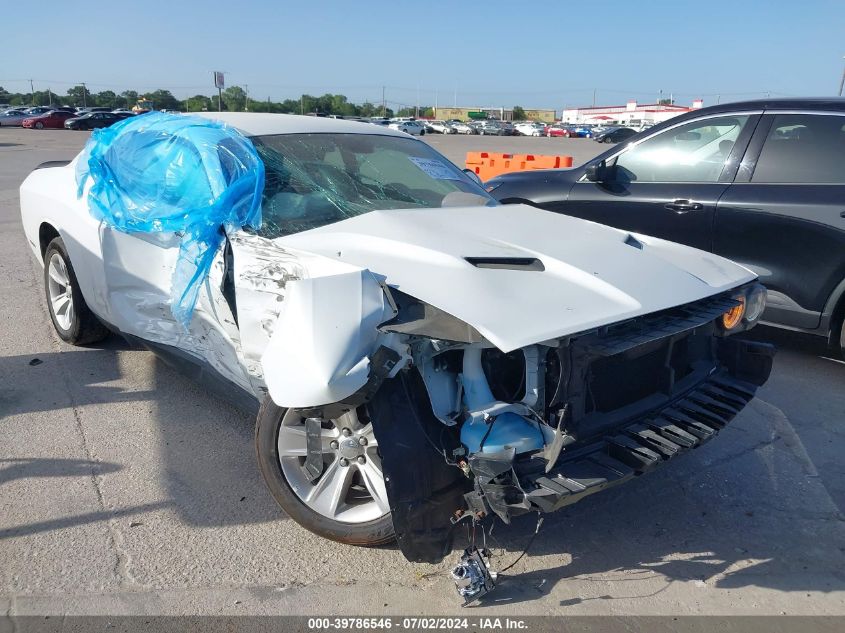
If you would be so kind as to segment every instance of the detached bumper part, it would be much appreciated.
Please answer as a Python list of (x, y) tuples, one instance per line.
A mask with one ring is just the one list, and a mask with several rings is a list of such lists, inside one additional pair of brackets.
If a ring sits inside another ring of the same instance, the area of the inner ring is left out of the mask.
[(756, 386), (736, 379), (724, 372), (715, 375), (692, 392), (650, 418), (619, 429), (579, 452), (578, 457), (557, 466), (550, 473), (539, 476), (524, 475), (526, 495), (533, 511), (552, 512), (578, 501), (589, 495), (626, 482), (636, 476), (649, 471), (671, 459), (712, 439), (754, 396)]

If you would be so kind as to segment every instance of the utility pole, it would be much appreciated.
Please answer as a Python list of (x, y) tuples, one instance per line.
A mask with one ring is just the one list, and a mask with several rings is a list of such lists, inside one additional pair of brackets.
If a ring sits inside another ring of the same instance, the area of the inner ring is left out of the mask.
[(300, 101), (301, 115), (304, 115), (304, 95), (301, 95)]
[(382, 86), (382, 118), (386, 118), (386, 110), (385, 91), (385, 86)]
[(48, 105), (51, 106), (52, 106), (52, 95), (51, 90), (48, 86)]
[[(845, 86), (845, 68), (843, 68), (843, 72), (840, 83), (838, 95), (841, 97), (843, 94), (843, 89)], [(845, 59), (845, 56), (843, 56), (843, 59)]]
[(434, 118), (436, 119), (438, 118), (437, 114), (438, 104), (438, 99), (439, 89), (435, 89), (435, 97), (434, 114)]
[(249, 96), (248, 85), (244, 83), (245, 95), (245, 111), (249, 111)]
[(595, 108), (596, 104), (596, 89), (594, 88), (593, 92), (592, 107)]
[(87, 107), (87, 90), (85, 82), (81, 83), (83, 90), (83, 107)]
[[(36, 105), (34, 102), (34, 88), (33, 81), (34, 80), (30, 79), (31, 89), (31, 105)], [(840, 93), (841, 95), (841, 91), (840, 89)]]
[(419, 118), (420, 93), (419, 81), (417, 84), (417, 95), (415, 111), (415, 118)]

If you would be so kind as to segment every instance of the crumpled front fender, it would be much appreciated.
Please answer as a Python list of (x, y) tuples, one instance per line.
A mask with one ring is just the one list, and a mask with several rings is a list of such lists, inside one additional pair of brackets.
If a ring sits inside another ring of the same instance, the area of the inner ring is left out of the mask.
[(343, 273), (297, 280), (289, 283), (283, 306), (261, 363), (269, 394), (276, 404), (283, 407), (298, 408), (315, 407), (338, 402), (350, 396), (366, 384), (370, 372), (369, 357), (377, 347), (378, 325), (394, 315), (380, 283), (370, 271), (361, 269)]

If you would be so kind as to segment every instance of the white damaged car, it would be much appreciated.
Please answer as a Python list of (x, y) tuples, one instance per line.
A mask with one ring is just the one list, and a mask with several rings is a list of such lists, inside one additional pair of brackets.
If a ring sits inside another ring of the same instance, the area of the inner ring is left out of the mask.
[(47, 308), (60, 338), (72, 344), (91, 344), (113, 332), (191, 366), (232, 399), (258, 411), (255, 439), (259, 466), (273, 496), (291, 517), (316, 534), (349, 544), (374, 545), (397, 539), (404, 554), (412, 561), (438, 561), (450, 550), (456, 523), (553, 511), (645, 472), (709, 440), (743, 408), (770, 375), (772, 347), (735, 336), (755, 325), (763, 311), (766, 293), (751, 271), (713, 254), (522, 205), (499, 206), (476, 181), (421, 140), (391, 129), (325, 118), (255, 114), (203, 114), (227, 124), (252, 142), (265, 167), (260, 229), (219, 227), (222, 237), (186, 328), (171, 314), (171, 287), (179, 250), (179, 232), (123, 232), (94, 217), (84, 195), (77, 196), (77, 164), (46, 164), (29, 175), (20, 188), (23, 227), (35, 257), (43, 264)]

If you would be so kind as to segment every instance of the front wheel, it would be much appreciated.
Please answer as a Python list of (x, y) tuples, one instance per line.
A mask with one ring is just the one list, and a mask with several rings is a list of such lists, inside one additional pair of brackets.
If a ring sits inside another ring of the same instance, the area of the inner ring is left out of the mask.
[(44, 128), (44, 124), (41, 122), (36, 122), (35, 124), (35, 128), (40, 130)]
[(344, 543), (367, 546), (381, 545), (394, 540), (394, 531), (377, 442), (365, 407), (360, 407), (333, 420), (315, 419), (319, 426), (319, 448), (322, 458), (321, 470), (315, 479), (305, 469), (307, 452), (306, 419), (299, 410), (278, 407), (269, 396), (263, 402), (257, 418), (255, 441), (259, 468), (272, 495), (289, 516), (306, 529), (328, 539)]
[(108, 335), (108, 331), (90, 310), (83, 297), (72, 265), (62, 239), (57, 237), (51, 241), (45, 252), (44, 261), (44, 281), (49, 313), (55, 329), (60, 338), (66, 342), (75, 345), (82, 345), (100, 341)]

